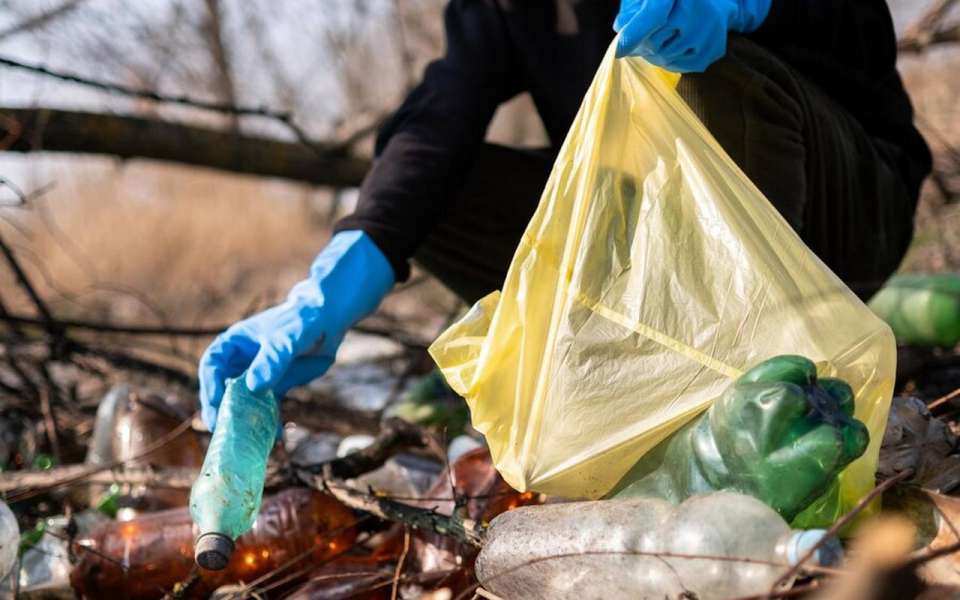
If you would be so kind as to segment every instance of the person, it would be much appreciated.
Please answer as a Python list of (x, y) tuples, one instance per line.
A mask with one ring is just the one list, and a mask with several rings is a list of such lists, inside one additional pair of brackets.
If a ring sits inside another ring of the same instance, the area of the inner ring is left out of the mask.
[[(446, 50), (379, 132), (373, 167), (363, 182), (356, 211), (336, 224), (334, 237), (312, 264), (308, 278), (294, 286), (285, 302), (233, 325), (212, 343), (200, 362), (202, 416), (212, 430), (227, 377), (244, 375), (251, 390), (273, 389), (278, 395), (322, 375), (330, 366), (347, 329), (374, 310), (395, 283), (406, 279), (413, 259), (469, 303), (500, 287), (517, 244), (537, 203), (558, 150), (616, 30), (618, 57), (636, 56), (683, 74), (677, 90), (725, 150), (826, 264), (864, 298), (870, 295), (895, 270), (909, 245), (920, 184), (931, 168), (930, 152), (912, 122), (912, 109), (897, 72), (894, 30), (885, 0), (622, 0), (472, 0), (451, 0), (445, 11)], [(520, 150), (484, 143), (485, 132), (498, 106), (522, 92), (530, 93), (550, 140), (549, 150)]]

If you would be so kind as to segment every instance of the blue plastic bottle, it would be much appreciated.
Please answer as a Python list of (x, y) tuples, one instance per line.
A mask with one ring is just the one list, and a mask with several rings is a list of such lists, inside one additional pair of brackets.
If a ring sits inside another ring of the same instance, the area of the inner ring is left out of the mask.
[(254, 393), (247, 388), (243, 377), (227, 381), (226, 391), (219, 409), (214, 433), (199, 476), (191, 491), (190, 503), (191, 515), (199, 530), (195, 546), (195, 559), (200, 568), (219, 570), (226, 567), (233, 552), (234, 540), (252, 527), (260, 508), (268, 458), (277, 434), (279, 418), (278, 404), (272, 392)]

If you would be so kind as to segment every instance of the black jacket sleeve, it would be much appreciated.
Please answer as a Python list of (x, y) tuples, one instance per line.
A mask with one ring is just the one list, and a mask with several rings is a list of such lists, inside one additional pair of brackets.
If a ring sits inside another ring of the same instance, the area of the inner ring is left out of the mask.
[(931, 169), (931, 157), (928, 147), (913, 124), (913, 111), (896, 68), (896, 38), (887, 0), (772, 0), (770, 12), (761, 27), (750, 36), (785, 59), (820, 86), (832, 98), (853, 114), (876, 143), (879, 152), (899, 170), (910, 193), (916, 198), (921, 183)]
[(445, 20), (447, 49), (444, 57), (428, 66), (423, 79), (379, 132), (374, 163), (362, 186), (356, 211), (336, 224), (335, 230), (358, 229), (365, 231), (383, 252), (393, 267), (398, 282), (410, 275), (408, 262), (455, 198), (483, 138), (497, 106), (521, 91), (503, 16), (494, 0), (452, 0), (446, 9)]

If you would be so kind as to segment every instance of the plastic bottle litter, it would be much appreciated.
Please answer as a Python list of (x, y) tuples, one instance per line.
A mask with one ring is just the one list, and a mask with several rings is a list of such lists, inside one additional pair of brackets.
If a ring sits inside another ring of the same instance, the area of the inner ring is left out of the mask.
[(481, 441), (471, 436), (465, 435), (461, 435), (454, 438), (448, 446), (447, 454), (449, 463), (455, 463), (461, 457), (469, 452), (479, 448), (485, 448), (485, 444)]
[[(75, 597), (69, 579), (71, 567), (67, 540), (47, 533), (35, 544), (24, 551), (20, 559), (18, 597), (25, 598), (41, 597), (48, 600), (54, 598), (71, 599)], [(66, 526), (66, 519), (60, 518), (61, 522), (48, 525), (49, 528)]]
[(16, 517), (10, 509), (4, 502), (0, 501), (0, 580), (4, 579), (11, 573), (15, 566), (17, 561), (20, 534), (19, 527)]
[(845, 467), (864, 453), (869, 441), (869, 433), (864, 424), (854, 418), (854, 395), (849, 385), (838, 379), (817, 377), (816, 365), (805, 357), (787, 355), (770, 358), (756, 365), (731, 384), (706, 412), (649, 452), (624, 476), (611, 493), (613, 497), (654, 496), (678, 503), (689, 497), (723, 489), (731, 489), (754, 496), (773, 508), (785, 519), (804, 528), (832, 523), (839, 515), (821, 508), (827, 506), (836, 510), (841, 504), (835, 497), (839, 492), (838, 476)]
[(253, 524), (260, 507), (268, 458), (277, 436), (279, 417), (278, 404), (272, 392), (254, 394), (247, 388), (242, 374), (239, 378), (228, 380), (225, 393), (219, 409), (216, 427), (199, 476), (191, 491), (190, 512), (200, 531), (195, 546), (196, 564), (207, 569), (218, 570), (227, 567), (233, 551), (234, 540), (249, 529)]
[[(703, 600), (750, 596), (767, 592), (780, 576), (825, 535), (822, 530), (793, 531), (777, 513), (755, 498), (731, 492), (719, 492), (689, 499), (677, 507), (656, 498), (583, 502), (519, 508), (496, 517), (492, 522), (476, 564), (478, 578), (485, 588), (505, 598), (545, 599), (562, 598), (592, 599), (696, 597)], [(834, 564), (840, 557), (840, 544), (834, 538), (823, 543), (814, 558), (820, 565)]]
[(960, 275), (952, 273), (920, 274), (913, 273), (894, 276), (870, 301), (868, 305), (877, 315), (889, 324), (899, 342), (920, 346), (953, 347), (960, 341)]
[(130, 395), (129, 387), (124, 384), (118, 384), (110, 388), (98, 405), (92, 438), (89, 444), (86, 459), (87, 464), (108, 464), (114, 460), (113, 447), (113, 440), (117, 420), (122, 411), (126, 408)]
[[(133, 396), (117, 418), (112, 440), (113, 457), (117, 460), (124, 460), (128, 466), (149, 466), (157, 468), (199, 468), (203, 461), (203, 452), (196, 434), (191, 430), (185, 430), (164, 447), (153, 452), (145, 459), (133, 460), (152, 444), (178, 427), (183, 419), (176, 416), (176, 409), (160, 397), (152, 396), (143, 399)], [(131, 518), (138, 511), (152, 511), (185, 506), (190, 496), (183, 490), (150, 488), (124, 485), (121, 489), (118, 499), (119, 511), (118, 519), (125, 520)]]
[[(78, 561), (71, 575), (71, 584), (75, 590), (89, 600), (107, 598), (111, 600), (160, 598), (178, 582), (183, 581), (193, 569), (193, 527), (189, 511), (186, 507), (146, 514), (127, 522), (107, 522), (78, 538), (77, 544), (96, 551), (75, 550)], [(352, 512), (328, 495), (308, 489), (294, 488), (266, 498), (252, 529), (237, 539), (233, 555), (226, 567), (220, 571), (199, 570), (201, 579), (186, 597), (204, 598), (220, 586), (239, 581), (249, 582), (299, 556), (303, 557), (301, 562), (294, 562), (290, 572), (319, 564), (351, 547), (356, 534), (350, 524), (355, 520)]]

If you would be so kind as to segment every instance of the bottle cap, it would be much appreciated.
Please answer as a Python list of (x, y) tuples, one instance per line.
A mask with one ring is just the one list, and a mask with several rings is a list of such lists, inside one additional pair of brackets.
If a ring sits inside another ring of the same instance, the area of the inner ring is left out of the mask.
[(209, 570), (223, 570), (228, 564), (234, 549), (234, 542), (228, 537), (219, 533), (206, 533), (198, 537), (195, 543), (195, 560), (197, 565), (202, 568)]
[(788, 563), (792, 566), (797, 564), (812, 548), (816, 547), (816, 551), (812, 559), (820, 566), (826, 567), (837, 564), (842, 560), (843, 556), (842, 546), (837, 538), (832, 536), (824, 541), (827, 531), (822, 529), (813, 529), (793, 532), (788, 541), (786, 549), (786, 556)]

